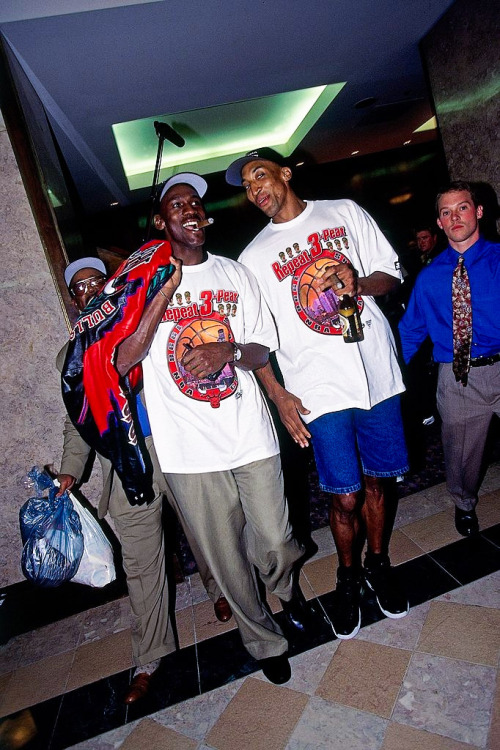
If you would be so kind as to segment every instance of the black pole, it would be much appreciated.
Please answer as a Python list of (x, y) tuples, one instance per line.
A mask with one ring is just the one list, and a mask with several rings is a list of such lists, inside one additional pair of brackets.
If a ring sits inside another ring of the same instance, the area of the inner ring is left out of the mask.
[(153, 124), (159, 139), (155, 166), (150, 196), (150, 208), (148, 217), (144, 242), (149, 241), (152, 223), (154, 214), (156, 198), (156, 192), (159, 178), (164, 141), (168, 140), (175, 145), (180, 148), (185, 145), (185, 139), (181, 136), (166, 123), (155, 121)]

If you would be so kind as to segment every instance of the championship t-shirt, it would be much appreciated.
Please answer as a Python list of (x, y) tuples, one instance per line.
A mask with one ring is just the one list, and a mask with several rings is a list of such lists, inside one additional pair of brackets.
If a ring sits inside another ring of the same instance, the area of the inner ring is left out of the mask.
[(318, 275), (324, 267), (332, 264), (351, 263), (360, 276), (367, 276), (378, 270), (401, 279), (398, 257), (374, 221), (361, 207), (349, 200), (308, 202), (299, 216), (285, 223), (269, 223), (244, 250), (239, 260), (254, 273), (278, 328), (279, 344), (276, 355), (287, 389), (300, 398), (311, 414), (302, 417), (307, 423), (326, 413), (352, 408), (370, 409), (378, 403), (404, 390), (393, 337), (388, 322), (373, 298), (369, 296), (357, 297), (357, 303), (363, 328), (364, 340), (358, 343), (345, 343), (342, 334), (342, 323), (338, 313), (339, 297), (331, 290), (322, 293), (317, 286)]
[(182, 358), (189, 349), (203, 343), (222, 341), (263, 344), (273, 350), (278, 346), (275, 326), (255, 279), (247, 269), (233, 260), (209, 254), (206, 262), (193, 266), (184, 266), (182, 280), (157, 330), (148, 355), (143, 363), (144, 387), (147, 408), (156, 450), (162, 471), (174, 473), (197, 473), (227, 470), (275, 455), (280, 451), (273, 423), (254, 374), (228, 364), (208, 378), (198, 379), (182, 367)]

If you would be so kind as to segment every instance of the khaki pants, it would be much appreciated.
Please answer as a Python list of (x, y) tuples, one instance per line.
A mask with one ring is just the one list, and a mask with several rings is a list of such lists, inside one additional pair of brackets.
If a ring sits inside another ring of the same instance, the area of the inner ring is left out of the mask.
[(230, 604), (245, 647), (254, 658), (261, 659), (282, 654), (287, 650), (288, 644), (281, 631), (260, 598), (254, 566), (258, 568), (261, 577), (268, 590), (285, 600), (290, 600), (291, 594), (293, 564), (304, 554), (302, 548), (292, 536), (288, 516), (279, 455), (228, 471), (193, 474), (166, 474), (165, 478), (173, 496), (172, 503), (183, 525), (190, 530), (218, 586)]
[(154, 466), (154, 487), (156, 498), (150, 505), (132, 506), (127, 500), (118, 477), (114, 473), (108, 509), (114, 521), (122, 548), (123, 562), (132, 611), (136, 619), (132, 631), (132, 646), (134, 665), (141, 666), (158, 659), (176, 649), (169, 614), (169, 594), (166, 573), (165, 550), (162, 520), (162, 497), (164, 489), (164, 479), (158, 464), (151, 438), (146, 441)]

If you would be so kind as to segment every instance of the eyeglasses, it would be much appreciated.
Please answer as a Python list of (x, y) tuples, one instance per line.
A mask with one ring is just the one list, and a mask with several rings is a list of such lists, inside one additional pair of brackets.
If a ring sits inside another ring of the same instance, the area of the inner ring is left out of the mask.
[(87, 279), (81, 280), (72, 285), (70, 289), (71, 293), (75, 296), (82, 296), (87, 293), (88, 289), (92, 292), (98, 292), (102, 286), (102, 282), (105, 280), (105, 276), (101, 275), (97, 276), (88, 277)]

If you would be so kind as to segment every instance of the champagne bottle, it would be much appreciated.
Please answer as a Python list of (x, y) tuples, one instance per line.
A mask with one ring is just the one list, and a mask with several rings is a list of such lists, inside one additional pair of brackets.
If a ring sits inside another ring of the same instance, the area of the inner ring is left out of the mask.
[(339, 309), (340, 321), (342, 325), (342, 333), (345, 343), (354, 343), (362, 341), (364, 337), (360, 316), (357, 306), (356, 299), (347, 295), (343, 295), (339, 305)]

